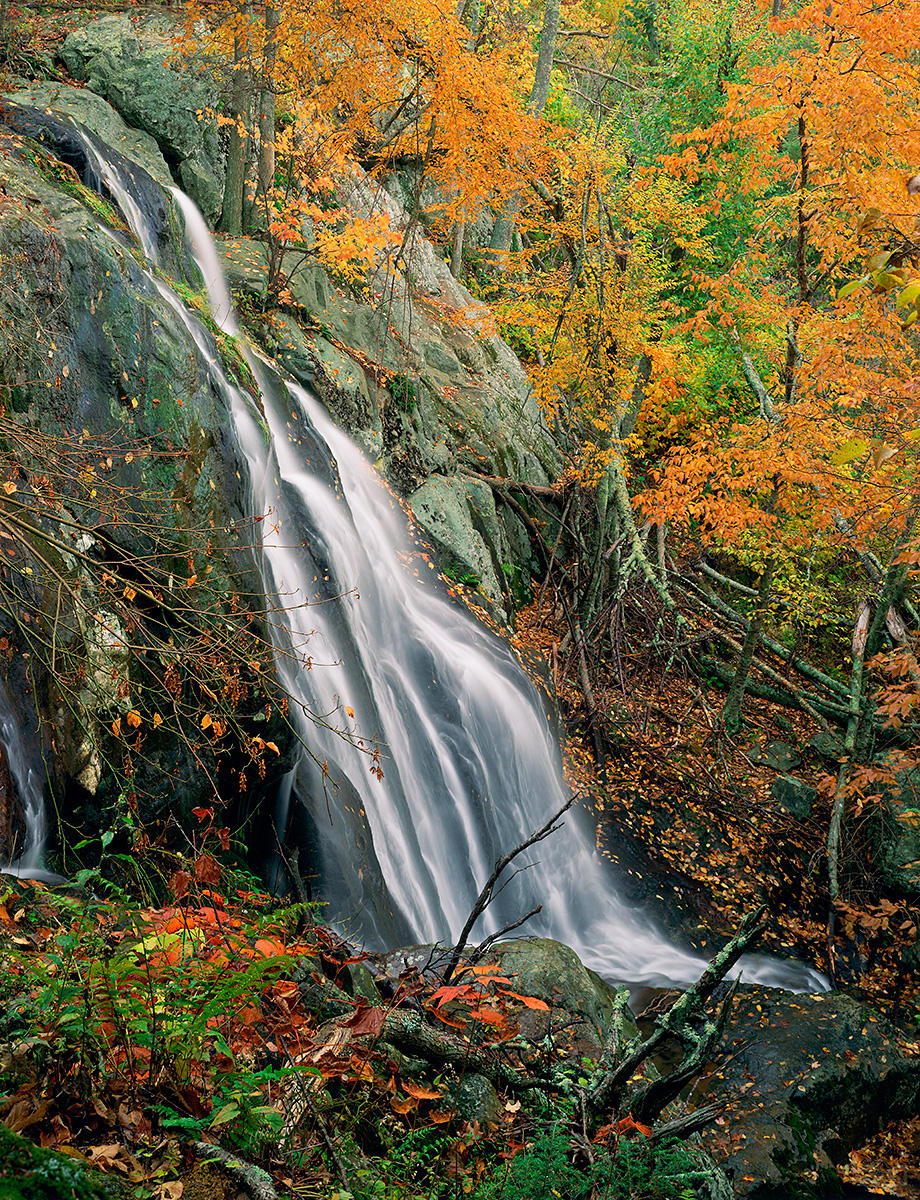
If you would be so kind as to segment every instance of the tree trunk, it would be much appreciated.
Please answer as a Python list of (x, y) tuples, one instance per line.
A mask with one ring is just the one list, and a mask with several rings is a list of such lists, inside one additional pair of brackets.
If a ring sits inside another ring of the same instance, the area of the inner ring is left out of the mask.
[(265, 13), (265, 38), (263, 46), (259, 128), (258, 190), (263, 205), (267, 206), (275, 175), (275, 119), (276, 115), (275, 78), (280, 11), (273, 0), (266, 0)]
[(242, 232), (244, 190), (247, 171), (248, 153), (249, 97), (249, 77), (242, 40), (238, 37), (234, 42), (234, 57), (228, 105), (228, 115), (234, 122), (229, 127), (227, 143), (227, 163), (225, 189), (219, 229), (234, 236), (239, 236)]
[(453, 235), (450, 267), (451, 273), (455, 279), (459, 279), (462, 271), (462, 261), (465, 231), (465, 221), (459, 221), (455, 223)]
[[(549, 95), (553, 62), (560, 20), (560, 0), (547, 0), (545, 9), (534, 81), (527, 105), (527, 112), (534, 116), (541, 116)], [(490, 249), (498, 253), (506, 253), (510, 250), (517, 216), (520, 206), (520, 195), (516, 194), (509, 199), (507, 213), (496, 219), (490, 241)]]
[(765, 566), (759, 582), (757, 601), (748, 626), (736, 669), (722, 713), (723, 726), (730, 733), (736, 732), (741, 725), (742, 703), (753, 659), (760, 637), (771, 589), (773, 566), (772, 559)]

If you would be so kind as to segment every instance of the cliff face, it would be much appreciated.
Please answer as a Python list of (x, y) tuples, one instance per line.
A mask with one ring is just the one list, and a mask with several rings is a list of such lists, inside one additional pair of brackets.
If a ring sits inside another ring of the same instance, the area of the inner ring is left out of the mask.
[[(487, 312), (452, 275), (405, 206), (370, 178), (357, 173), (339, 183), (337, 201), (346, 209), (362, 215), (384, 212), (404, 239), (399, 272), (383, 257), (361, 290), (343, 287), (315, 262), (286, 261), (293, 301), (285, 310), (263, 313), (249, 329), (296, 379), (314, 386), (337, 420), (358, 440), (398, 493), (410, 502), (417, 520), (455, 577), (477, 586), (500, 609), (522, 598), (532, 562), (528, 535), (518, 516), (473, 474), (508, 476), (527, 482), (544, 484), (558, 472), (559, 462), (518, 359), (491, 330)], [(139, 21), (110, 15), (70, 35), (60, 51), (64, 66), (84, 87), (39, 83), (20, 90), (13, 98), (72, 116), (164, 184), (174, 183), (188, 192), (211, 221), (219, 214), (225, 172), (217, 127), (206, 112), (218, 102), (204, 72), (168, 63), (168, 26), (162, 17)], [(224, 261), (234, 289), (261, 302), (266, 290), (265, 245), (260, 239), (234, 238), (223, 240)]]
[[(241, 469), (229, 440), (226, 404), (175, 296), (207, 326), (200, 274), (185, 249), (181, 220), (166, 188), (185, 184), (212, 215), (218, 208), (223, 166), (215, 157), (216, 131), (195, 117), (202, 82), (165, 63), (163, 23), (108, 17), (69, 37), (61, 57), (84, 87), (41, 81), (21, 84), (0, 110), (0, 384), (14, 430), (4, 446), (5, 463), (21, 476), (19, 496), (38, 513), (27, 481), (43, 467), (16, 442), (15, 426), (99, 446), (148, 445), (154, 455), (117, 454), (106, 470), (106, 486), (122, 490), (131, 511), (115, 526), (90, 504), (78, 514), (82, 525), (103, 527), (108, 546), (142, 558), (158, 548), (152, 527), (165, 503), (171, 525), (211, 531), (217, 580), (225, 596), (248, 591), (248, 556), (221, 535), (243, 511)], [(315, 263), (288, 264), (292, 301), (282, 310), (262, 312), (266, 276), (264, 243), (257, 239), (225, 239), (221, 247), (231, 284), (250, 315), (248, 331), (293, 377), (314, 388), (339, 423), (354, 436), (413, 512), (451, 575), (477, 586), (498, 612), (526, 593), (532, 552), (524, 524), (477, 473), (546, 483), (557, 469), (556, 457), (520, 365), (506, 344), (483, 328), (485, 310), (460, 286), (402, 207), (369, 179), (358, 175), (341, 183), (339, 202), (362, 214), (383, 210), (405, 238), (401, 273), (382, 260), (361, 291), (347, 289)], [(55, 635), (84, 666), (78, 700), (65, 704), (50, 672), (35, 661), (10, 667), (17, 679), (35, 678), (35, 689), (15, 688), (25, 715), (39, 703), (59, 784), (104, 805), (120, 785), (104, 767), (109, 725), (132, 706), (130, 695), (116, 695), (112, 680), (124, 670), (121, 629), (79, 557), (103, 555), (92, 534), (80, 534), (78, 552), (70, 555), (72, 510), (34, 517), (41, 534), (55, 543), (51, 567), (61, 573), (63, 594), (36, 570), (16, 579), (36, 610), (56, 613)], [(171, 768), (177, 793), (168, 802), (188, 809), (202, 800), (199, 768), (172, 739), (149, 743), (149, 758)], [(143, 216), (151, 245), (137, 244), (93, 147), (115, 165)], [(225, 373), (246, 387), (247, 369), (232, 341), (211, 326), (208, 346)], [(67, 600), (67, 585), (100, 609), (111, 632), (100, 636)]]
[[(148, 265), (115, 207), (80, 180), (93, 178), (93, 143), (69, 124), (37, 110), (7, 105), (0, 109), (0, 383), (5, 409), (1, 451), (8, 508), (3, 517), (8, 561), (0, 626), (20, 652), (10, 657), (7, 673), (11, 696), (27, 729), (34, 725), (36, 705), (43, 719), (46, 765), (56, 786), (105, 803), (125, 785), (105, 769), (111, 724), (132, 708), (132, 693), (117, 686), (126, 672), (125, 643), (131, 636), (100, 587), (101, 563), (140, 563), (164, 549), (158, 535), (170, 528), (170, 552), (193, 547), (183, 528), (219, 532), (240, 514), (237, 465), (225, 441), (226, 404), (164, 279), (193, 300), (200, 280), (188, 259), (163, 190), (150, 175), (121, 162), (150, 224), (159, 269)], [(159, 766), (173, 777), (174, 792), (146, 789), (162, 805), (188, 809), (201, 798), (197, 765), (175, 739), (163, 735), (150, 743), (146, 766), (138, 774)], [(226, 595), (242, 586), (247, 564), (229, 545), (214, 576)], [(115, 114), (92, 99), (115, 143), (133, 147), (132, 138)], [(243, 377), (244, 366), (228, 347), (227, 370)]]

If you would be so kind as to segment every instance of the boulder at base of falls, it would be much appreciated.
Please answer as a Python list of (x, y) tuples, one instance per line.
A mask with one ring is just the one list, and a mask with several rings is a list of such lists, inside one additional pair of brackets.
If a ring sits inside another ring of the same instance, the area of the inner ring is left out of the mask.
[(894, 1026), (853, 998), (842, 994), (796, 995), (772, 989), (752, 988), (735, 1000), (714, 1072), (695, 1087), (693, 1101), (696, 1105), (718, 1100), (727, 1106), (723, 1119), (704, 1137), (708, 1148), (731, 1179), (736, 1195), (765, 1200), (822, 1193), (822, 1186), (836, 1181), (835, 1167), (886, 1123), (916, 1114), (920, 1094), (920, 1045), (899, 1045)]
[[(535, 998), (549, 1006), (549, 1011), (528, 1009), (524, 1003), (517, 1015), (526, 1025), (524, 1032), (529, 1036), (543, 1036), (552, 1017), (576, 1018), (579, 1026), (576, 1032), (584, 1050), (601, 1045), (613, 1010), (616, 991), (596, 973), (584, 965), (575, 951), (566, 945), (549, 938), (536, 937), (518, 939), (496, 944), (483, 956), (482, 963), (497, 967), (500, 974), (509, 979), (513, 989), (518, 995)], [(389, 953), (373, 957), (378, 980), (396, 981), (404, 971), (417, 971), (432, 979), (444, 971), (450, 955), (449, 948), (428, 944), (397, 949)]]
[(198, 113), (216, 110), (219, 97), (213, 77), (202, 63), (186, 67), (170, 61), (173, 24), (158, 16), (139, 21), (134, 17), (112, 15), (101, 18), (68, 35), (59, 55), (72, 76), (109, 101), (129, 125), (152, 136), (181, 187), (191, 196), (210, 222), (217, 218), (221, 212), (225, 175), (223, 152), (216, 121), (199, 118)]

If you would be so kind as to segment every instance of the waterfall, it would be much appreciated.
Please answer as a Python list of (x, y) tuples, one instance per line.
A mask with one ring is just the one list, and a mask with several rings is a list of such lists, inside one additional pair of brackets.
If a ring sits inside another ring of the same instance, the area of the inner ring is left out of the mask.
[(29, 877), (42, 877), (45, 873), (41, 871), (42, 859), (47, 832), (44, 793), (43, 773), (40, 766), (29, 753), (22, 727), (5, 688), (0, 685), (0, 742), (24, 828), (24, 839), (21, 847), (7, 847), (15, 856), (9, 864), (0, 868), (1, 872)]
[[(409, 568), (411, 538), (404, 515), (355, 445), (330, 419), (315, 397), (253, 358), (270, 436), (268, 444), (250, 407), (233, 406), (237, 435), (249, 464), (252, 514), (270, 514), (262, 547), (264, 588), (275, 617), (278, 673), (288, 693), (301, 702), (290, 710), (313, 757), (303, 757), (291, 790), (312, 809), (318, 837), (325, 892), (335, 918), (354, 921), (366, 943), (382, 947), (401, 935), (416, 941), (447, 941), (457, 934), (499, 855), (519, 844), (564, 804), (565, 794), (559, 752), (540, 696), (505, 644)], [(525, 856), (521, 869), (486, 912), (479, 935), (491, 933), (540, 904), (543, 910), (526, 926), (527, 932), (556, 938), (574, 948), (586, 963), (610, 979), (684, 985), (699, 975), (704, 960), (670, 942), (650, 921), (623, 902), (580, 814), (572, 812), (561, 829)], [(230, 335), (240, 333), (221, 265), (209, 231), (193, 202), (176, 190), (189, 245), (204, 276), (214, 320)], [(743, 962), (745, 977), (776, 986), (822, 987), (818, 973), (798, 965), (751, 954)], [(381, 749), (382, 778), (375, 777), (366, 752), (335, 730), (336, 722), (373, 740)], [(330, 717), (316, 725), (309, 714)], [(379, 873), (386, 894), (374, 887)]]
[[(560, 756), (541, 698), (507, 646), (412, 569), (412, 531), (402, 511), (350, 439), (333, 424), (315, 397), (283, 376), (240, 339), (262, 394), (251, 398), (225, 376), (212, 335), (152, 268), (144, 274), (187, 329), (229, 414), (228, 441), (248, 467), (248, 509), (264, 531), (258, 555), (280, 681), (292, 699), (290, 712), (306, 751), (282, 784), (275, 821), (282, 837), (289, 817), (308, 811), (331, 919), (375, 949), (407, 941), (452, 941), (498, 856), (517, 845), (561, 807), (565, 798)], [(703, 969), (703, 959), (671, 942), (646, 916), (628, 907), (597, 855), (588, 822), (572, 811), (560, 831), (531, 850), (473, 933), (481, 937), (543, 905), (524, 932), (554, 937), (574, 948), (585, 962), (609, 978), (630, 982), (686, 985)], [(86, 182), (103, 181), (150, 259), (165, 238), (148, 198), (153, 181), (142, 170), (79, 131), (80, 160)], [(219, 259), (205, 221), (188, 197), (174, 191), (174, 203), (184, 217), (188, 247), (202, 269), (215, 322), (228, 334), (240, 333)], [(746, 978), (775, 986), (820, 991), (826, 984), (810, 967), (749, 955), (742, 961)], [(28, 853), (40, 859), (44, 831), (37, 822)]]

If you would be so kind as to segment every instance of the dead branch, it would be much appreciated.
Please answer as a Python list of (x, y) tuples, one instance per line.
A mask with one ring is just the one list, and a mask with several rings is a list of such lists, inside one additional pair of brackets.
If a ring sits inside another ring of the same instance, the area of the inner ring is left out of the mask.
[(556, 823), (572, 806), (577, 798), (577, 793), (573, 793), (563, 806), (541, 827), (515, 848), (504, 855), (497, 861), (492, 873), (482, 889), (458, 938), (442, 977), (442, 985), (448, 984), (459, 962), (474, 923), (487, 907), (493, 898), (495, 885), (506, 867), (525, 850), (548, 837), (560, 827)]

